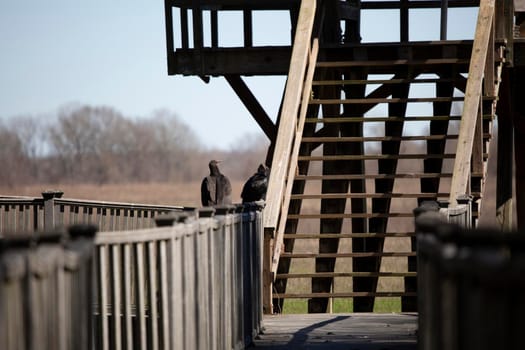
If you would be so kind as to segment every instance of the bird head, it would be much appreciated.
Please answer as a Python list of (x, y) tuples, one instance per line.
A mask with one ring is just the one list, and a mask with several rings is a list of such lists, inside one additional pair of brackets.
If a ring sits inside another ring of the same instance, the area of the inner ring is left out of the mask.
[(211, 160), (209, 163), (209, 167), (211, 175), (212, 174), (219, 174), (219, 170), (218, 165), (221, 161), (222, 160)]
[(261, 163), (258, 168), (258, 170), (257, 170), (259, 174), (261, 174), (268, 175), (269, 173), (269, 166), (268, 168), (265, 164)]

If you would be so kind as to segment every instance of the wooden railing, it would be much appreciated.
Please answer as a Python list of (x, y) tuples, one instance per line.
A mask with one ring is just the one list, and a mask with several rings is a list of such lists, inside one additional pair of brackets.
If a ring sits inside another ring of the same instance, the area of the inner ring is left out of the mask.
[(262, 314), (262, 212), (260, 207), (246, 206), (234, 213), (235, 207), (217, 208), (216, 216), (209, 208), (198, 212), (198, 216), (182, 213), (177, 216), (159, 218), (159, 222), (167, 226), (151, 229), (116, 232), (100, 232), (97, 236), (96, 270), (97, 290), (95, 298), (95, 344), (97, 349), (241, 349), (248, 345), (259, 330)]
[(317, 57), (317, 40), (311, 41), (316, 10), (316, 0), (302, 0), (301, 5), (288, 76), (280, 119), (279, 127), (272, 164), (267, 196), (268, 200), (264, 224), (265, 230), (271, 232), (271, 236), (276, 236), (272, 263), (272, 272), (276, 271), (283, 232), (276, 231), (282, 221), (286, 221), (287, 207), (293, 179), (293, 173), (295, 169), (297, 154), (292, 153), (297, 151), (306, 112), (307, 102), (310, 97), (313, 74)]
[(434, 211), (421, 214), (416, 220), (418, 252), (418, 348), (423, 350), (446, 349), (524, 349), (525, 341), (521, 335), (525, 322), (522, 311), (523, 301), (522, 295), (525, 291), (525, 238), (522, 232), (502, 232), (498, 230), (466, 230), (458, 225), (447, 223), (443, 216)]
[[(487, 64), (492, 68), (494, 64), (493, 60), (487, 60), (488, 53), (493, 52), (494, 34), (494, 23), (495, 0), (481, 0), (480, 5), (472, 51), (466, 88), (462, 115), (461, 119), (452, 179), (451, 183), (449, 203), (453, 207), (457, 205), (457, 198), (470, 192), (468, 186), (472, 167), (478, 171), (482, 170), (482, 151), (475, 147), (475, 138), (481, 139), (480, 132), (482, 134), (480, 106), (482, 95), (483, 80)], [(494, 85), (493, 75), (493, 68), (487, 71), (492, 72), (492, 77), (487, 76), (490, 86)], [(492, 47), (489, 47), (489, 43), (492, 43)]]
[(24, 236), (0, 237), (0, 348), (4, 350), (21, 349), (241, 349), (249, 345), (260, 330), (262, 318), (262, 223), (263, 213), (261, 204), (206, 208), (196, 212), (171, 213), (156, 218), (160, 227), (140, 230), (99, 232), (94, 238), (95, 226), (73, 226), (68, 237), (61, 234), (48, 235), (31, 233)]
[(172, 206), (124, 203), (70, 199), (62, 198), (63, 191), (47, 191), (42, 193), (42, 197), (0, 197), (0, 236), (4, 233), (50, 231), (58, 227), (66, 227), (77, 223), (94, 224), (102, 231), (131, 230), (144, 228), (155, 227), (155, 217), (161, 214), (169, 212), (177, 212), (194, 209), (180, 206)]
[(21, 349), (64, 350), (84, 350), (91, 349), (91, 305), (92, 275), (91, 271), (94, 248), (94, 236), (96, 229), (91, 226), (74, 226), (69, 229), (69, 235), (59, 232), (46, 234), (4, 237), (0, 241), (0, 349), (7, 350)]

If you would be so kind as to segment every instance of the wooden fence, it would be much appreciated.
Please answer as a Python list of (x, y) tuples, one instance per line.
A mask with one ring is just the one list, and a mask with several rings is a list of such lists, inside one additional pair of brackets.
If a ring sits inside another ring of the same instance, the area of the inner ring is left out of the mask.
[(27, 233), (53, 230), (57, 227), (65, 227), (79, 223), (96, 225), (102, 231), (130, 230), (155, 227), (155, 217), (161, 214), (169, 212), (176, 212), (195, 209), (178, 206), (165, 206), (82, 200), (62, 198), (63, 192), (59, 191), (47, 191), (42, 193), (42, 197), (0, 197), (0, 236), (6, 232), (20, 232)]
[(453, 350), (516, 349), (525, 349), (525, 339), (522, 334), (525, 324), (524, 312), (525, 308), (525, 237), (523, 233), (494, 230), (466, 229), (456, 224), (446, 222), (446, 217), (435, 211), (421, 213), (416, 219), (418, 253), (418, 348), (422, 350), (447, 349)]
[(136, 230), (98, 232), (94, 240), (79, 240), (85, 233), (72, 234), (75, 239), (59, 235), (46, 236), (32, 233), (24, 237), (18, 234), (12, 239), (1, 237), (2, 249), (0, 256), (0, 349), (215, 349), (241, 349), (250, 344), (254, 336), (259, 332), (262, 318), (262, 206), (253, 204), (202, 209), (192, 212), (175, 212), (158, 216), (156, 222), (160, 227)]
[(0, 240), (0, 349), (8, 350), (15, 349), (41, 349), (45, 350), (90, 349), (91, 319), (91, 271), (94, 242), (93, 237), (96, 231), (93, 226), (72, 226), (69, 231), (69, 235), (59, 232), (46, 234), (4, 237)]

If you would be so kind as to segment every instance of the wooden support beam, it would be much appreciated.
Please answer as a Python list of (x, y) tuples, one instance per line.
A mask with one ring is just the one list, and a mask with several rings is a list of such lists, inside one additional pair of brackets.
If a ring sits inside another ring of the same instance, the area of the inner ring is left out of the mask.
[(271, 142), (275, 141), (276, 131), (276, 127), (271, 119), (260, 104), (256, 98), (251, 92), (248, 86), (247, 86), (239, 75), (225, 75), (225, 78), (240, 99)]
[(295, 39), (289, 68), (288, 79), (286, 86), (284, 100), (279, 125), (278, 133), (276, 138), (275, 155), (272, 162), (270, 179), (268, 187), (267, 196), (268, 200), (264, 218), (264, 227), (276, 229), (284, 193), (286, 176), (289, 166), (289, 159), (292, 147), (292, 143), (297, 124), (297, 119), (301, 97), (303, 83), (306, 72), (308, 57), (310, 49), (310, 42), (316, 10), (316, 0), (303, 0), (301, 6)]
[(210, 17), (211, 37), (211, 44), (212, 48), (217, 48), (218, 46), (218, 12), (217, 10), (214, 10), (210, 11)]
[(253, 45), (253, 28), (252, 11), (250, 10), (245, 10), (244, 9), (243, 14), (244, 44), (245, 47), (252, 47)]
[(513, 180), (514, 150), (514, 133), (512, 119), (512, 107), (511, 103), (512, 99), (509, 70), (505, 69), (503, 73), (502, 80), (500, 87), (500, 98), (497, 105), (498, 126), (497, 131), (497, 174), (496, 197), (496, 216), (502, 230), (508, 231), (512, 230), (513, 220), (512, 216), (513, 212)]
[[(181, 37), (181, 44), (183, 49), (188, 49), (189, 47), (189, 38), (188, 17), (188, 10), (186, 9), (180, 9), (180, 15)], [(172, 51), (168, 51), (168, 56), (170, 55)]]
[(449, 201), (451, 206), (455, 207), (457, 205), (456, 200), (460, 195), (467, 193), (471, 167), (471, 159), (479, 105), (480, 101), (483, 75), (485, 66), (490, 35), (493, 20), (494, 8), (494, 0), (482, 0), (478, 16), (476, 31), (471, 58), (462, 116), (460, 127), (458, 143), (451, 187), (451, 192)]

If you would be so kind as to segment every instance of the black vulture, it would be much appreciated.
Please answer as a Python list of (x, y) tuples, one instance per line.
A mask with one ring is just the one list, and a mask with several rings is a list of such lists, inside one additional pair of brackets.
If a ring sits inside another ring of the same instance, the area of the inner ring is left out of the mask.
[(260, 164), (257, 172), (250, 177), (244, 185), (241, 193), (242, 203), (246, 203), (253, 202), (261, 200), (265, 200), (268, 183), (269, 172), (270, 170), (266, 165)]
[(231, 197), (232, 187), (228, 178), (219, 171), (218, 164), (221, 161), (211, 160), (209, 163), (210, 174), (203, 179), (201, 186), (201, 202), (203, 206), (211, 206), (228, 204), (232, 204)]

